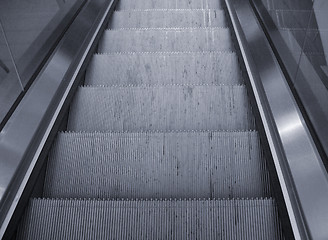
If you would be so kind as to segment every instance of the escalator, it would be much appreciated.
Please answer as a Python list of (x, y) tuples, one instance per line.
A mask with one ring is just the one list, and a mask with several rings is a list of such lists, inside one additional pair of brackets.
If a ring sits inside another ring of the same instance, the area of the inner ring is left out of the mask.
[(42, 198), (31, 199), (17, 234), (17, 239), (79, 239), (83, 238), (104, 239), (214, 239), (283, 239), (275, 201), (272, 194), (267, 166), (245, 85), (245, 78), (240, 67), (233, 34), (226, 17), (226, 12), (223, 3), (218, 1), (140, 1), (121, 0), (99, 44), (98, 50), (87, 69), (84, 86), (79, 87), (70, 109), (66, 131), (59, 133), (49, 156)]
[[(72, 22), (37, 77), (0, 133), (0, 163), (9, 165), (0, 170), (0, 237), (7, 239), (272, 239), (325, 239), (326, 208), (317, 209), (328, 197), (314, 194), (328, 186), (327, 176), (313, 140), (309, 139), (307, 127), (266, 37), (248, 3), (226, 0), (125, 0), (115, 1), (96, 0), (87, 2), (72, 17)], [(20, 124), (21, 114), (36, 114), (38, 118), (26, 118), (27, 124)], [(23, 150), (18, 151), (11, 145), (17, 142)], [(22, 111), (24, 105), (32, 109)], [(281, 11), (273, 9), (274, 14)]]

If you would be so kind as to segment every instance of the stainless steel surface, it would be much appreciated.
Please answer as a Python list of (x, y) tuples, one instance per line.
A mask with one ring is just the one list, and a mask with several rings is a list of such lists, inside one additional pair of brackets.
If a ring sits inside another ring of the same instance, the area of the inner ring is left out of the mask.
[(44, 145), (50, 133), (56, 118), (58, 116), (68, 94), (76, 81), (77, 72), (83, 64), (92, 45), (109, 14), (114, 8), (116, 1), (95, 0), (89, 2), (81, 12), (58, 45), (55, 52), (18, 106), (10, 119), (0, 133), (0, 203), (1, 221), (0, 237), (2, 237), (33, 169)]
[(230, 14), (232, 18), (245, 61), (255, 95), (264, 124), (274, 160), (293, 230), (295, 239), (327, 239), (328, 233), (327, 223), (328, 221), (328, 176), (324, 166), (301, 113), (296, 103), (265, 36), (259, 25), (248, 1), (240, 1), (234, 5), (231, 0), (226, 0)]
[[(280, 60), (284, 65), (285, 70), (288, 74), (290, 79), (289, 84), (292, 86), (294, 93), (298, 98), (298, 102), (302, 107), (307, 116), (307, 123), (311, 124), (311, 133), (317, 140), (316, 142), (325, 153), (326, 157), (326, 165), (327, 167), (328, 145), (328, 129), (327, 125), (328, 119), (328, 110), (327, 106), (328, 98), (328, 77), (325, 72), (327, 61), (326, 44), (328, 37), (327, 32), (327, 4), (323, 1), (275, 1), (276, 6), (268, 1), (266, 5), (258, 0), (254, 2), (254, 6), (258, 13), (277, 54)], [(277, 14), (271, 16), (267, 9), (274, 9), (278, 7), (285, 15)], [(286, 22), (293, 17), (293, 24)], [(280, 4), (286, 2), (284, 6)], [(285, 17), (288, 13), (289, 18)]]

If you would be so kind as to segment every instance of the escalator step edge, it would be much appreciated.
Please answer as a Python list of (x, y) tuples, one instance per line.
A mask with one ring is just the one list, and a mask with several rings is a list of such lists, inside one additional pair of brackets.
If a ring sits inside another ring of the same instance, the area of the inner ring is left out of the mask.
[(107, 200), (49, 199), (32, 199), (27, 209), (17, 234), (17, 239), (31, 239), (35, 240), (42, 239), (156, 239), (225, 239), (230, 240), (241, 239), (258, 240), (262, 239), (271, 240), (277, 240), (282, 239), (277, 213), (277, 209), (273, 199), (205, 200), (152, 200), (148, 201), (136, 200), (129, 200), (113, 201)]
[(44, 196), (55, 198), (79, 198), (83, 197), (119, 199), (124, 198), (188, 198), (192, 197), (201, 198), (224, 198), (267, 197), (271, 196), (270, 189), (269, 175), (266, 165), (266, 161), (261, 150), (258, 133), (254, 131), (248, 132), (187, 132), (165, 133), (60, 133), (49, 157), (45, 185)]
[(219, 84), (236, 85), (244, 83), (238, 59), (237, 54), (233, 52), (204, 52), (186, 53), (183, 52), (179, 53), (139, 53), (95, 54), (88, 67), (85, 82), (86, 85), (92, 85), (117, 86), (132, 85), (136, 86), (141, 85), (166, 85), (171, 84), (184, 85)]
[(218, 9), (223, 8), (223, 0), (201, 0), (203, 1), (197, 0), (168, 0), (164, 1), (154, 0), (147, 1), (141, 0), (127, 0), (123, 1), (118, 1), (118, 6), (116, 8), (117, 10), (134, 9)]
[(71, 108), (68, 124), (68, 131), (84, 131), (88, 132), (93, 131), (126, 131), (130, 132), (151, 131), (199, 130), (255, 130), (255, 121), (247, 94), (245, 86), (173, 86), (154, 87), (82, 87), (78, 90)]
[(170, 9), (164, 10), (132, 11), (117, 11), (114, 13), (109, 25), (109, 29), (126, 28), (176, 28), (199, 27), (227, 27), (227, 23), (225, 18), (225, 14), (223, 10), (174, 10)]
[(176, 29), (127, 29), (109, 30), (105, 31), (99, 43), (98, 53), (130, 52), (174, 52), (181, 51), (179, 52), (187, 51), (195, 52), (202, 51), (230, 51), (234, 49), (231, 33), (229, 28), (198, 28)]

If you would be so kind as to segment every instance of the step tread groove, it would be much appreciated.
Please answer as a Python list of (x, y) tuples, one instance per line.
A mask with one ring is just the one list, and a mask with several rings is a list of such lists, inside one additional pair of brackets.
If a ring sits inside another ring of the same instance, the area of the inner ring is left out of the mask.
[(63, 239), (68, 237), (72, 239), (82, 239), (86, 238), (93, 239), (169, 239), (248, 239), (252, 240), (267, 239), (277, 240), (282, 239), (280, 231), (281, 227), (278, 220), (277, 208), (273, 199), (227, 200), (181, 200), (159, 201), (110, 201), (90, 200), (32, 199), (18, 231), (17, 239)]
[(198, 133), (190, 132), (188, 133), (64, 133), (59, 135), (49, 157), (45, 185), (44, 196), (51, 197), (67, 197), (130, 198), (188, 198), (192, 197), (207, 198), (264, 197), (271, 195), (269, 187), (269, 177), (264, 156), (261, 150), (257, 132), (218, 132)]

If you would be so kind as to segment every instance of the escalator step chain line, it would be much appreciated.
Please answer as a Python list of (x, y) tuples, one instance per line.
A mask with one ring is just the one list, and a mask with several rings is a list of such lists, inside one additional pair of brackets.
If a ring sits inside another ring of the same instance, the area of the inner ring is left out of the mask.
[(31, 198), (17, 232), (17, 239), (221, 239), (284, 239), (275, 200), (272, 194), (269, 175), (255, 120), (245, 84), (246, 79), (241, 67), (231, 26), (227, 19), (227, 11), (223, 1), (213, 0), (120, 0), (86, 72), (84, 85), (79, 87), (70, 108), (67, 131), (59, 133), (49, 154), (42, 198)]

